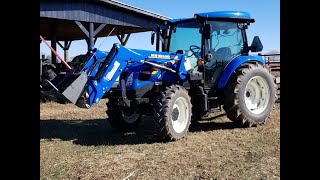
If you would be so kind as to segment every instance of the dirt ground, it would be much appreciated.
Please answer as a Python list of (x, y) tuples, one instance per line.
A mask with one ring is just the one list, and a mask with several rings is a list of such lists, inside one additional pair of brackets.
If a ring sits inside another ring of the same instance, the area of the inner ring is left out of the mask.
[(268, 122), (264, 125), (250, 128), (236, 128), (232, 122), (228, 120), (223, 112), (212, 114), (211, 118), (191, 124), (190, 129), (186, 137), (179, 141), (164, 143), (156, 142), (152, 132), (152, 124), (148, 118), (144, 118), (144, 123), (136, 132), (128, 133), (121, 133), (116, 131), (109, 126), (105, 112), (107, 108), (104, 102), (90, 109), (81, 109), (72, 104), (63, 105), (54, 103), (41, 103), (40, 108), (40, 179), (120, 179), (144, 179), (148, 180), (155, 179), (190, 179), (235, 180), (267, 180), (280, 179), (280, 104), (277, 103)]

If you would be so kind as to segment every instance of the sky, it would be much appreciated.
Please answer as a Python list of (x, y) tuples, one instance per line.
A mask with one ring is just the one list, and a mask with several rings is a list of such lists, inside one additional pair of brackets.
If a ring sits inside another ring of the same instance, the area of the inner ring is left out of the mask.
[[(163, 0), (159, 1), (149, 0), (117, 0), (120, 2), (159, 14), (171, 18), (192, 18), (196, 13), (218, 11), (227, 11), (232, 10), (248, 12), (256, 22), (251, 24), (247, 30), (248, 43), (251, 43), (254, 36), (259, 36), (264, 48), (263, 49), (262, 53), (266, 53), (275, 50), (280, 51), (280, 0), (226, 0), (228, 1), (220, 0)], [(151, 50), (155, 50), (155, 45), (151, 45), (150, 40), (151, 32), (145, 32), (143, 33), (137, 33), (131, 34), (126, 46), (129, 48)], [(85, 54), (87, 51), (87, 44), (83, 39), (78, 41), (73, 41), (69, 50), (69, 57), (73, 57), (80, 54)], [(115, 36), (106, 38), (102, 37), (97, 39), (95, 47), (103, 51), (109, 51), (111, 48), (113, 43), (119, 43), (119, 40)], [(40, 45), (40, 54), (50, 55), (51, 53), (49, 48), (42, 42)], [(60, 56), (63, 57), (63, 51), (57, 44), (57, 50)]]

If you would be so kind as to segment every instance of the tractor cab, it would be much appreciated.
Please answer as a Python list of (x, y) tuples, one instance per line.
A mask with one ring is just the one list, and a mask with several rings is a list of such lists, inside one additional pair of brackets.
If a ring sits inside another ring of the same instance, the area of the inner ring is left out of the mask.
[(225, 68), (231, 61), (240, 56), (248, 56), (249, 49), (254, 52), (261, 51), (262, 49), (262, 44), (257, 36), (251, 46), (248, 46), (246, 34), (246, 30), (249, 24), (254, 22), (254, 19), (251, 19), (249, 14), (245, 12), (233, 11), (223, 11), (221, 12), (212, 12), (195, 14), (194, 18), (176, 19), (167, 21), (168, 35), (168, 42), (166, 50), (169, 52), (174, 52), (187, 54), (191, 63), (193, 70), (203, 72), (204, 76), (204, 87), (207, 89), (216, 88), (217, 85), (222, 73)]

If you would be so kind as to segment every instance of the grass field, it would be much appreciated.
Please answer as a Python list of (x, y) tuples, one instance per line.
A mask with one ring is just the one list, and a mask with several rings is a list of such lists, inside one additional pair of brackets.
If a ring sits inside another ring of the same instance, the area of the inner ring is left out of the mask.
[(156, 142), (152, 132), (152, 122), (146, 117), (145, 122), (135, 133), (120, 133), (114, 130), (109, 126), (105, 112), (106, 108), (104, 101), (90, 109), (81, 109), (71, 104), (63, 105), (52, 103), (41, 103), (40, 108), (40, 179), (123, 179), (159, 179), (163, 180), (174, 179), (251, 180), (258, 180), (263, 179), (267, 180), (280, 179), (280, 104), (276, 104), (276, 108), (272, 112), (270, 118), (266, 125), (250, 128), (237, 128), (227, 118), (223, 112), (213, 114), (211, 118), (191, 124), (190, 131), (184, 139), (175, 142), (163, 143)]

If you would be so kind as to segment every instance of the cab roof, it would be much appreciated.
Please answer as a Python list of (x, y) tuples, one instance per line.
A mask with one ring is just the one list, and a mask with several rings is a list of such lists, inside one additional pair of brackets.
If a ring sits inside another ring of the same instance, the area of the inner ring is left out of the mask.
[(169, 23), (174, 24), (184, 21), (188, 21), (196, 19), (201, 20), (222, 20), (240, 22), (246, 22), (251, 23), (255, 22), (255, 20), (251, 18), (250, 14), (246, 12), (238, 11), (218, 11), (214, 12), (198, 13), (194, 15), (194, 18), (187, 18), (175, 19), (167, 20)]

